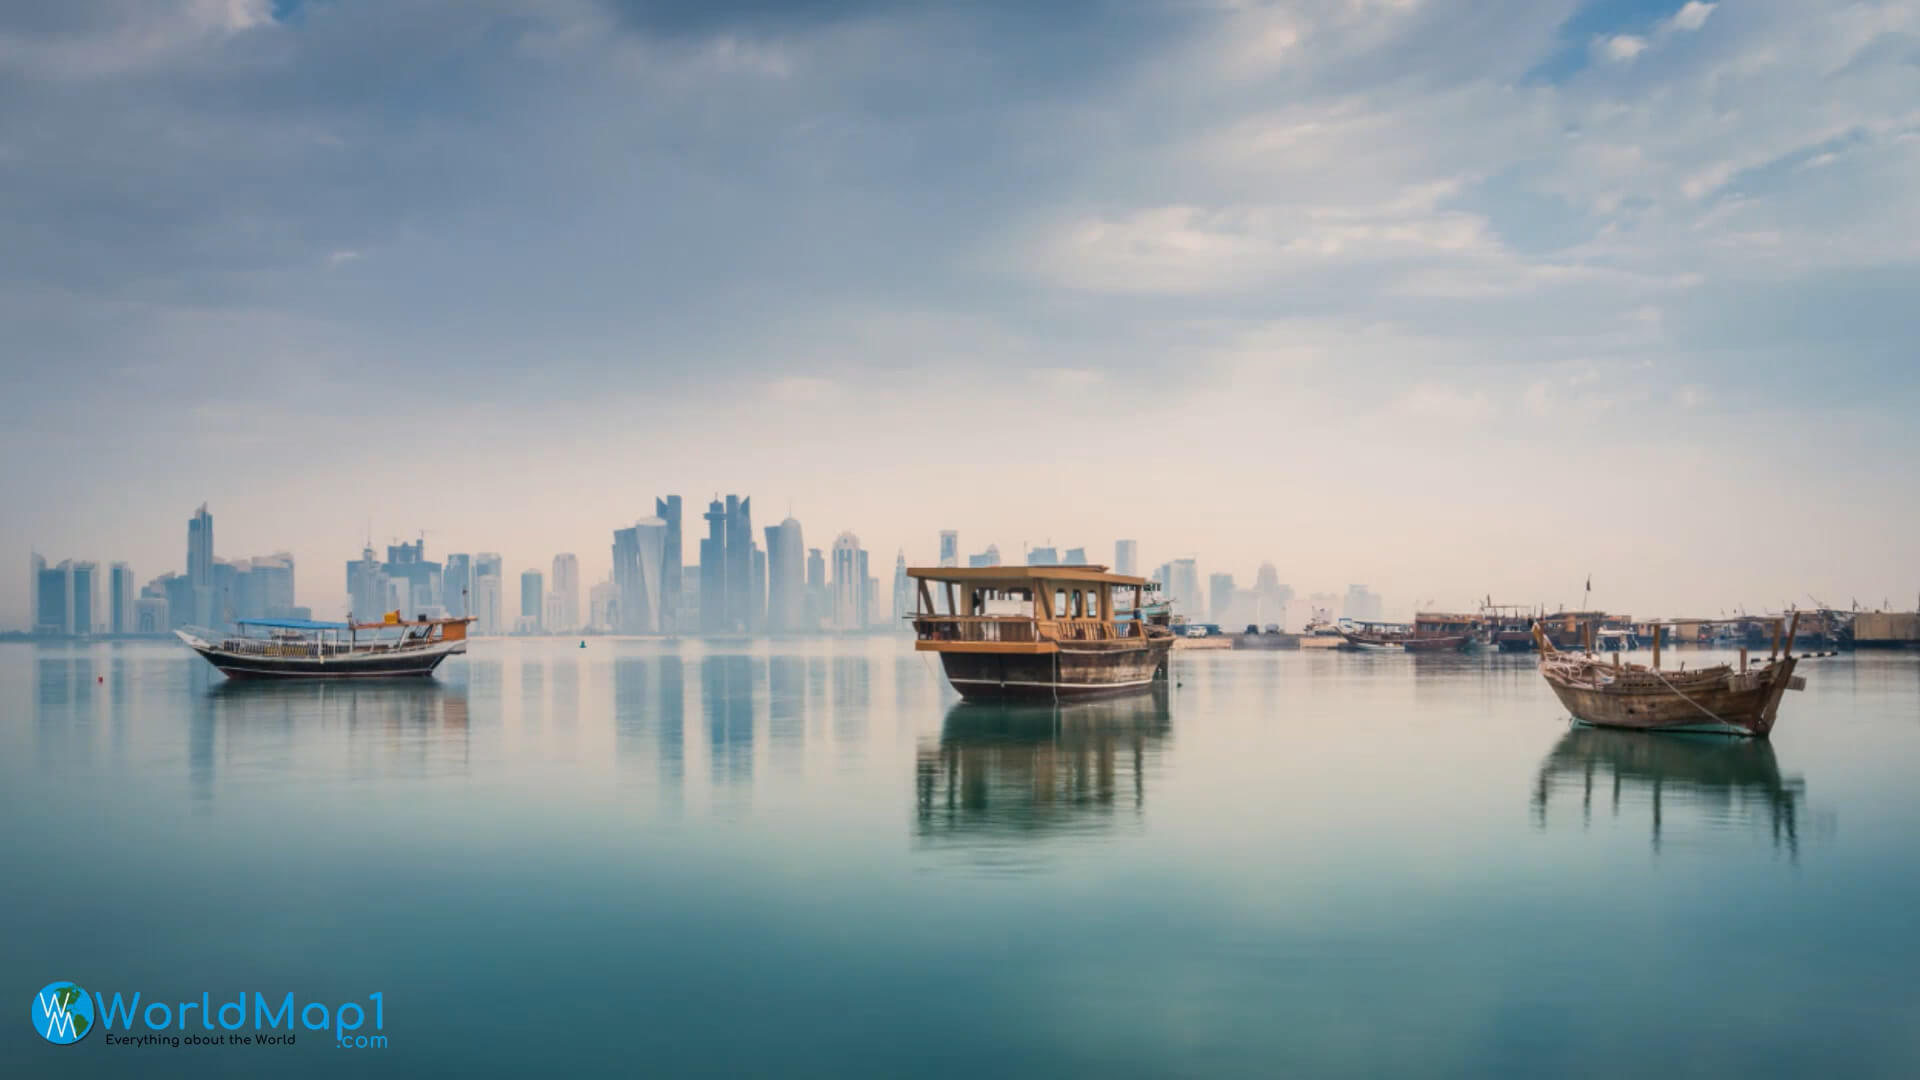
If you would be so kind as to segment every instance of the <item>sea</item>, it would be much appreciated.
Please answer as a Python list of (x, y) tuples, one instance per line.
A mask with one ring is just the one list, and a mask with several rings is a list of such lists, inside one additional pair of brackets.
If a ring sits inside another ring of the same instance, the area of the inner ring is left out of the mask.
[[(1524, 655), (1182, 650), (1157, 692), (1102, 703), (1014, 708), (961, 704), (932, 657), (896, 638), (480, 640), (429, 681), (230, 683), (182, 646), (159, 642), (0, 645), (0, 998), (19, 1010), (0, 1026), (0, 1076), (1540, 1077), (1563, 1076), (1920, 1076), (1920, 655), (1865, 652), (1807, 659), (1771, 741), (1625, 733), (1574, 727)], [(80, 986), (93, 1012), (84, 1035), (56, 1045), (37, 1026), (44, 987)], [(1678, 649), (1664, 663), (1706, 664), (1714, 654)]]

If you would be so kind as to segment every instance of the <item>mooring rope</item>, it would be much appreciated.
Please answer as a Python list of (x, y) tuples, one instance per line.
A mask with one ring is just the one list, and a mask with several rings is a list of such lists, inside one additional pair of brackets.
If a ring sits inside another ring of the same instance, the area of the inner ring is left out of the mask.
[(1690, 697), (1669, 681), (1656, 669), (1649, 669), (1657, 678), (1673, 692), (1718, 723), (1731, 728), (1744, 731), (1745, 729), (1722, 718)]

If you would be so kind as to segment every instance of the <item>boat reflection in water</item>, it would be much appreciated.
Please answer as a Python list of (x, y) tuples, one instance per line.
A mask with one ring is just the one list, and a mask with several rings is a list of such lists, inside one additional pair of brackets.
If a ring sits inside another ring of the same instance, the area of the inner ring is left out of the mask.
[(313, 765), (330, 761), (349, 775), (433, 776), (466, 773), (470, 754), (469, 708), (466, 687), (419, 679), (365, 679), (357, 680), (215, 680), (204, 691), (194, 712), (190, 754), (195, 786), (204, 797), (212, 794), (217, 771), (246, 771), (249, 766), (295, 753)]
[(1799, 777), (1783, 777), (1770, 742), (1762, 740), (1732, 740), (1717, 735), (1653, 734), (1581, 726), (1569, 731), (1556, 745), (1540, 768), (1532, 800), (1535, 825), (1547, 827), (1550, 800), (1555, 796), (1580, 798), (1582, 824), (1590, 823), (1595, 786), (1606, 787), (1612, 814), (1618, 818), (1623, 801), (1647, 800), (1651, 817), (1651, 841), (1657, 853), (1670, 815), (1683, 813), (1682, 821), (1702, 820), (1718, 829), (1752, 825), (1764, 816), (1776, 848), (1784, 845), (1791, 857), (1797, 857), (1805, 782)]
[(1144, 810), (1148, 774), (1154, 771), (1171, 727), (1165, 685), (1132, 697), (1061, 706), (1007, 706), (961, 703), (949, 710), (939, 740), (923, 742), (916, 760), (916, 841), (922, 848), (963, 849), (972, 857), (1016, 869), (1032, 856), (1031, 843), (1138, 825)]

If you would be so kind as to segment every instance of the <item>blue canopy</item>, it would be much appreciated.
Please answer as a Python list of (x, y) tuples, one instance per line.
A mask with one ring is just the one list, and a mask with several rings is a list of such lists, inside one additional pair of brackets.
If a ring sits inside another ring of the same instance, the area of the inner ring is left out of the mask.
[(334, 630), (347, 629), (349, 624), (342, 622), (324, 622), (296, 619), (241, 619), (236, 621), (237, 625), (298, 630)]

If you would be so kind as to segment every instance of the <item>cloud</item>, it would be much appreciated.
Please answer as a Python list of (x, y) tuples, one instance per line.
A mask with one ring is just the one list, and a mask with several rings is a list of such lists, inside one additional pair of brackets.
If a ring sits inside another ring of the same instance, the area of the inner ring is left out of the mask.
[(1648, 41), (1644, 37), (1627, 34), (1618, 34), (1601, 39), (1597, 44), (1597, 48), (1607, 59), (1618, 62), (1631, 62), (1642, 54), (1648, 47)]
[(1688, 0), (1671, 18), (1665, 25), (1673, 30), (1684, 31), (1699, 31), (1718, 5), (1700, 0)]

